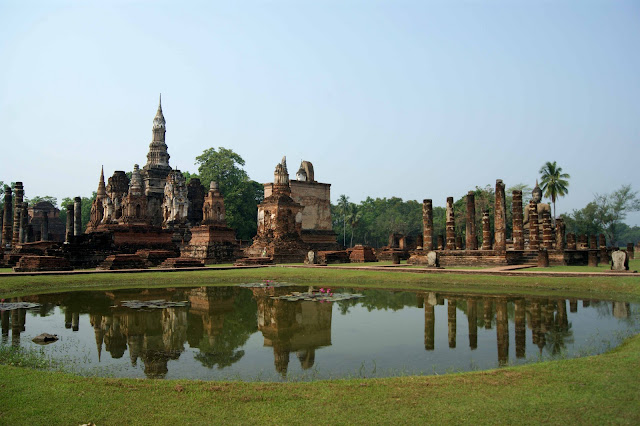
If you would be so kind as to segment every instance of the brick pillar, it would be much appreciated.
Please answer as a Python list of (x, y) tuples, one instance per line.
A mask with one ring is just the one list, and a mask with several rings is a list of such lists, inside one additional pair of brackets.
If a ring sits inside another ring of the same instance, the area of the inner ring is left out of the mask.
[(627, 252), (629, 259), (634, 259), (634, 250), (635, 252), (634, 244), (632, 243), (628, 243), (627, 246)]
[(564, 239), (565, 241), (565, 234), (566, 226), (563, 219), (561, 218), (557, 218), (556, 221), (556, 249), (559, 250), (564, 250), (565, 246)]
[(601, 233), (600, 235), (599, 233), (599, 246), (600, 258), (600, 262), (608, 264), (611, 260), (610, 261), (609, 251), (607, 250), (606, 241), (605, 235)]
[(606, 239), (604, 234), (602, 233), (600, 233), (599, 236), (599, 248), (602, 249), (607, 247), (606, 244)]
[(67, 214), (66, 219), (66, 223), (65, 242), (69, 243), (71, 240), (74, 233), (74, 204), (70, 203), (66, 205), (66, 210)]
[(455, 249), (458, 250), (462, 250), (463, 248), (462, 244), (463, 242), (462, 237), (459, 235), (458, 234), (455, 238)]
[(28, 223), (28, 203), (23, 201), (22, 208), (20, 218), (19, 241), (21, 243), (27, 243), (28, 229), (27, 230)]
[(465, 235), (466, 243), (466, 250), (478, 250), (477, 241), (476, 231), (475, 214), (475, 195), (473, 191), (469, 191), (467, 195), (466, 202), (466, 231)]
[(12, 246), (15, 247), (19, 244), (20, 224), (20, 217), (22, 210), (22, 206), (24, 193), (23, 186), (22, 182), (16, 182), (14, 190), (15, 194), (15, 208), (13, 214), (13, 223)]
[(588, 266), (591, 267), (597, 267), (598, 265), (598, 251), (596, 250), (589, 250), (588, 257)]
[(529, 248), (532, 250), (536, 250), (540, 247), (539, 240), (538, 215), (537, 211), (537, 207), (536, 203), (532, 200), (529, 204)]
[(74, 200), (74, 236), (78, 236), (82, 235), (82, 202), (81, 197), (75, 197)]
[(49, 218), (47, 213), (46, 212), (43, 216), (41, 226), (41, 241), (49, 241), (48, 234), (49, 236)]
[(506, 209), (505, 186), (502, 180), (498, 179), (496, 181), (494, 215), (494, 250), (502, 251), (506, 251)]
[(598, 248), (597, 245), (597, 236), (595, 235), (590, 235), (589, 238), (589, 249), (594, 250)]
[(12, 192), (9, 186), (5, 185), (4, 206), (3, 218), (2, 241), (2, 246), (5, 248), (10, 248), (13, 236), (12, 221), (13, 217), (12, 212)]
[(431, 251), (434, 249), (433, 244), (433, 218), (432, 199), (424, 199), (423, 202), (423, 250), (427, 251)]
[(577, 248), (576, 237), (575, 233), (567, 233), (566, 238), (567, 238), (567, 242), (566, 246), (567, 250), (576, 250)]
[(554, 237), (552, 231), (551, 216), (549, 212), (545, 211), (543, 214), (543, 247), (548, 250), (552, 250), (553, 246)]
[(549, 267), (548, 251), (545, 249), (541, 248), (538, 251), (537, 267)]
[(445, 250), (455, 250), (455, 223), (454, 218), (453, 197), (448, 197), (446, 204), (446, 243)]
[(444, 238), (442, 235), (438, 235), (437, 240), (437, 249), (439, 250), (443, 250), (444, 248)]
[(492, 242), (490, 225), (489, 210), (484, 210), (482, 218), (482, 226), (483, 238), (481, 250), (492, 250)]
[(522, 191), (516, 190), (512, 192), (513, 201), (512, 202), (513, 230), (512, 235), (514, 250), (524, 250), (523, 218)]

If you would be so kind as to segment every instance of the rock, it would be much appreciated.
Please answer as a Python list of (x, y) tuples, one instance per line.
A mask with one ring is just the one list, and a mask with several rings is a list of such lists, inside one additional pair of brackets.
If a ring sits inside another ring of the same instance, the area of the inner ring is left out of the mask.
[(617, 250), (611, 253), (611, 260), (612, 258), (611, 269), (613, 271), (625, 271), (629, 270), (629, 265), (628, 263), (629, 257), (627, 252), (619, 250)]
[(430, 267), (439, 267), (439, 261), (437, 252), (433, 251), (430, 251), (427, 255), (427, 266)]
[(58, 339), (57, 335), (53, 335), (46, 333), (42, 333), (31, 340), (35, 343), (44, 345), (52, 343), (58, 340)]

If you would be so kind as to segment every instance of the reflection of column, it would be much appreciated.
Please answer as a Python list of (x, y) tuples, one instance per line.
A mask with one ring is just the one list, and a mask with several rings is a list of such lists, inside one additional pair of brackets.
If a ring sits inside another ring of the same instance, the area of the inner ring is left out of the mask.
[(485, 329), (491, 329), (492, 320), (493, 318), (492, 305), (492, 301), (489, 297), (485, 297), (483, 301), (484, 307), (484, 325)]
[(423, 202), (423, 251), (431, 251), (434, 249), (433, 244), (433, 220), (432, 199), (424, 199)]
[(559, 299), (557, 302), (557, 319), (556, 317), (558, 329), (561, 331), (568, 331), (569, 326), (568, 325), (568, 319), (566, 307), (566, 299)]
[(469, 334), (469, 346), (471, 350), (475, 350), (477, 347), (477, 307), (475, 299), (469, 298), (467, 301), (467, 311)]
[(508, 361), (509, 335), (508, 326), (507, 300), (503, 298), (499, 298), (496, 302), (496, 327), (499, 365), (506, 365)]
[(5, 344), (7, 343), (9, 333), (10, 325), (10, 316), (9, 311), (0, 311), (1, 322), (2, 343)]
[(515, 310), (515, 336), (516, 358), (524, 358), (526, 354), (526, 322), (525, 311), (526, 313), (525, 300), (523, 299), (519, 299), (514, 302)]
[(78, 331), (79, 329), (79, 312), (73, 312), (72, 317), (72, 330), (74, 331)]
[(570, 312), (573, 313), (577, 313), (578, 311), (578, 303), (577, 299), (571, 299), (569, 300), (570, 306)]
[(590, 306), (590, 300), (583, 300), (582, 303), (583, 308), (586, 308)]
[(70, 329), (71, 328), (72, 318), (72, 313), (69, 307), (67, 307), (65, 311), (65, 327), (66, 329)]
[(26, 309), (16, 309), (11, 312), (11, 342), (12, 346), (16, 347), (20, 347), (20, 336), (25, 327), (26, 313)]
[(456, 348), (456, 312), (457, 302), (453, 299), (449, 298), (447, 303), (448, 321), (448, 330), (449, 348)]
[(613, 301), (613, 316), (618, 319), (627, 318), (630, 316), (630, 305), (629, 303)]
[(424, 338), (425, 350), (429, 351), (434, 350), (434, 342), (435, 320), (434, 305), (427, 300), (424, 305), (425, 325)]

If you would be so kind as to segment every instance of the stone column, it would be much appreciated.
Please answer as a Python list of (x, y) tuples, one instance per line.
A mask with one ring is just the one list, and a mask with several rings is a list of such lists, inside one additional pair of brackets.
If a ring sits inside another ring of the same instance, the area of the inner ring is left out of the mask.
[(632, 243), (627, 243), (627, 253), (629, 257), (629, 259), (634, 259), (634, 250), (635, 252), (634, 244)]
[(507, 300), (503, 298), (499, 298), (496, 302), (496, 332), (497, 336), (498, 358), (499, 365), (506, 365), (508, 361), (509, 335), (508, 322)]
[(515, 334), (516, 358), (524, 358), (526, 355), (526, 318), (525, 314), (526, 308), (524, 299), (519, 299), (514, 302), (515, 312)]
[(543, 214), (543, 247), (548, 250), (552, 250), (553, 246), (554, 237), (552, 231), (551, 216), (549, 212), (545, 211)]
[(522, 191), (516, 190), (512, 192), (513, 201), (512, 202), (512, 214), (513, 230), (512, 235), (514, 250), (524, 250), (523, 218)]
[(576, 241), (576, 237), (575, 233), (567, 233), (566, 237), (567, 241), (566, 248), (568, 250), (576, 250), (577, 246)]
[(476, 226), (475, 219), (475, 194), (473, 191), (469, 191), (467, 195), (466, 202), (466, 231), (465, 235), (466, 239), (466, 250), (477, 250), (478, 246), (477, 245)]
[(477, 347), (477, 309), (476, 300), (472, 298), (467, 298), (467, 315), (468, 319), (469, 339), (469, 346), (471, 350), (475, 350)]
[(433, 218), (432, 199), (424, 199), (423, 202), (423, 251), (431, 251), (434, 249), (433, 244)]
[(444, 248), (444, 237), (441, 235), (440, 234), (437, 238), (437, 249), (439, 250), (443, 250)]
[(13, 217), (12, 212), (12, 192), (9, 186), (5, 185), (4, 206), (3, 218), (2, 241), (2, 247), (6, 248), (10, 248), (13, 236), (12, 221)]
[(15, 247), (19, 243), (20, 227), (20, 217), (22, 210), (22, 206), (24, 193), (23, 186), (22, 182), (16, 182), (14, 190), (15, 194), (15, 208), (13, 214), (13, 225), (12, 246)]
[(66, 225), (65, 242), (70, 243), (73, 235), (74, 235), (74, 204), (70, 203), (66, 205), (66, 210), (67, 214), (66, 219)]
[(598, 251), (596, 250), (589, 250), (588, 255), (588, 266), (591, 267), (597, 267), (598, 265)]
[(606, 244), (606, 239), (604, 234), (602, 233), (600, 233), (599, 236), (599, 248), (602, 249), (607, 247)]
[(448, 323), (448, 332), (449, 348), (456, 348), (456, 312), (457, 304), (456, 300), (449, 298), (447, 303)]
[(74, 200), (74, 236), (78, 236), (82, 235), (82, 202), (81, 197), (75, 197)]
[(446, 243), (445, 250), (455, 250), (455, 223), (454, 218), (453, 197), (448, 197), (446, 203)]
[(28, 228), (27, 230), (28, 222), (28, 205), (27, 201), (22, 203), (22, 208), (20, 217), (20, 221), (19, 238), (20, 243), (27, 243)]
[(459, 235), (458, 234), (455, 238), (455, 249), (458, 250), (462, 250), (463, 248), (462, 241), (462, 237)]
[(47, 213), (45, 213), (42, 218), (41, 229), (41, 236), (40, 240), (43, 241), (49, 241), (48, 234), (49, 236), (49, 218)]
[(532, 200), (529, 204), (529, 250), (538, 250), (539, 246), (539, 237), (538, 218), (537, 207), (536, 203)]
[(565, 246), (564, 242), (566, 226), (563, 219), (561, 218), (557, 218), (556, 221), (556, 250), (564, 250)]
[(549, 263), (548, 252), (546, 249), (542, 248), (541, 247), (538, 251), (538, 255), (537, 264), (538, 267), (549, 267)]
[(597, 249), (597, 236), (595, 235), (590, 235), (589, 238), (589, 249), (593, 250)]
[(481, 249), (484, 250), (492, 250), (492, 241), (490, 225), (489, 210), (484, 210), (482, 218), (482, 227), (483, 237)]
[(496, 182), (495, 196), (494, 213), (494, 250), (501, 251), (506, 251), (506, 209), (505, 186), (502, 180), (498, 179)]

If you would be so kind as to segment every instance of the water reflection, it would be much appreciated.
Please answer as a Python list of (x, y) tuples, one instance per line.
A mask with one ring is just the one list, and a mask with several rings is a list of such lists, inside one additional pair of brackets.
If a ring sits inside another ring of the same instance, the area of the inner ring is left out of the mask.
[[(363, 312), (424, 309), (424, 354), (447, 350), (459, 353), (465, 350), (476, 353), (479, 348), (492, 356), (499, 366), (510, 363), (510, 342), (513, 342), (511, 360), (527, 358), (527, 338), (531, 343), (531, 348), (540, 354), (557, 355), (574, 343), (574, 321), (585, 310), (596, 311), (601, 318), (614, 318), (623, 323), (632, 317), (631, 304), (623, 302), (605, 302), (597, 300), (583, 300), (581, 309), (577, 299), (568, 299), (426, 292), (416, 293), (366, 290), (364, 299), (325, 303), (306, 301), (293, 302), (270, 298), (292, 292), (291, 287), (249, 289), (234, 287), (201, 287), (188, 289), (129, 290), (102, 292), (83, 292), (25, 297), (18, 300), (40, 303), (40, 308), (29, 310), (32, 317), (54, 317), (63, 332), (80, 335), (88, 323), (92, 328), (98, 363), (102, 361), (106, 352), (113, 361), (123, 358), (133, 367), (141, 368), (145, 376), (151, 378), (166, 378), (172, 362), (192, 359), (206, 369), (224, 370), (255, 361), (245, 359), (251, 351), (258, 352), (249, 341), (254, 334), (261, 335), (261, 347), (269, 349), (272, 369), (284, 378), (291, 369), (291, 355), (298, 359), (295, 369), (308, 370), (315, 366), (318, 350), (323, 349), (324, 365), (347, 361), (351, 352), (357, 356), (378, 356), (370, 353), (360, 355), (358, 345), (373, 343), (356, 340), (360, 329), (354, 331), (354, 344), (341, 359), (334, 354), (346, 351), (342, 346), (332, 353), (332, 318), (335, 304), (337, 315), (349, 317), (352, 309)], [(0, 312), (3, 345), (29, 345), (31, 337), (44, 331), (41, 324), (20, 342), (27, 325), (27, 309)], [(123, 306), (121, 302), (133, 299), (146, 300), (188, 301), (188, 305), (159, 309), (133, 309)], [(404, 330), (422, 326), (418, 324), (397, 322), (397, 330)], [(487, 335), (495, 328), (493, 350), (487, 351)], [(385, 336), (380, 334), (378, 344), (382, 352), (385, 348)], [(458, 339), (458, 331), (468, 334), (468, 339)], [(347, 333), (339, 328), (333, 333)]]

